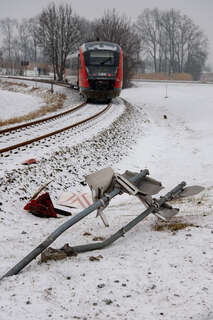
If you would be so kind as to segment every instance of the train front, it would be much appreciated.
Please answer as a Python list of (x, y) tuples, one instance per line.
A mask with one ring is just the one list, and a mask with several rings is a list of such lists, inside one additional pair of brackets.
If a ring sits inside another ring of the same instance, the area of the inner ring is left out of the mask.
[(122, 88), (123, 76), (123, 70), (122, 51), (119, 45), (113, 43), (107, 42), (99, 42), (92, 42), (83, 44), (80, 48), (79, 75), (79, 85), (80, 91), (88, 100), (99, 101), (108, 101), (120, 94)]

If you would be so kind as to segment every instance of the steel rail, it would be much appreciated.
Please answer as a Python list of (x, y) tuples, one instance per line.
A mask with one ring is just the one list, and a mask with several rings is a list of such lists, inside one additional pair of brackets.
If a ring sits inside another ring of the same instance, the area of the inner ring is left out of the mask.
[(85, 119), (73, 124), (63, 128), (35, 138), (25, 141), (21, 143), (4, 148), (0, 149), (0, 154), (2, 154), (6, 152), (11, 151), (18, 148), (37, 142), (41, 140), (52, 136), (67, 130), (71, 129), (80, 125), (96, 118), (101, 115), (105, 112), (111, 107), (111, 103), (105, 107), (105, 108), (94, 115), (90, 116), (89, 118)]
[[(74, 108), (75, 109), (68, 110), (57, 115), (48, 117), (23, 124), (16, 126), (0, 130), (0, 134), (2, 134), (15, 130), (38, 124), (55, 118), (65, 115), (68, 113), (76, 110), (85, 104), (87, 102), (85, 102), (80, 105)], [(17, 77), (9, 76), (0, 76), (0, 78), (7, 79), (12, 79), (17, 80), (30, 81), (44, 83), (54, 85), (52, 84), (65, 87), (70, 88), (70, 85), (66, 83), (62, 82), (58, 82), (54, 80), (41, 79), (37, 79), (31, 78), (32, 79), (26, 78)]]
[(19, 80), (28, 81), (44, 83), (49, 84), (63, 86), (69, 88), (71, 88), (70, 84), (69, 84), (65, 82), (61, 82), (54, 80), (48, 79), (50, 80), (46, 79), (29, 78), (10, 76), (4, 76), (0, 75), (0, 78), (7, 79)]
[(77, 110), (84, 106), (86, 103), (87, 102), (83, 102), (83, 103), (73, 108), (66, 111), (60, 113), (56, 115), (51, 116), (37, 120), (26, 123), (19, 125), (4, 129), (0, 130), (0, 134), (2, 134), (16, 130), (28, 127), (28, 126), (32, 126), (43, 122), (58, 118), (58, 117), (63, 116), (67, 114)]

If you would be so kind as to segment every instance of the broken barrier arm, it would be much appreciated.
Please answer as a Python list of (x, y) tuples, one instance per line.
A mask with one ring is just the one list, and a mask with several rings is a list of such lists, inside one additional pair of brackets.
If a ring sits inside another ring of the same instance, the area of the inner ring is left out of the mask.
[[(64, 223), (59, 227), (52, 233), (38, 246), (33, 250), (26, 256), (17, 264), (6, 273), (0, 279), (1, 280), (5, 277), (6, 277), (18, 274), (22, 269), (26, 266), (41, 253), (52, 243), (64, 232), (69, 228), (75, 224), (94, 211), (100, 208), (105, 205), (109, 201), (121, 192), (122, 192), (120, 188), (115, 188), (115, 189), (108, 194), (108, 195), (103, 197), (99, 200), (94, 203), (90, 206), (79, 213)], [(143, 170), (134, 176), (131, 180), (131, 182), (135, 183), (142, 178), (149, 174), (149, 172), (147, 169)]]
[(170, 201), (175, 198), (182, 192), (184, 187), (187, 184), (183, 181), (174, 188), (164, 196), (157, 200), (148, 208), (134, 219), (111, 236), (107, 239), (102, 242), (93, 243), (84, 245), (74, 246), (71, 247), (75, 253), (80, 253), (95, 250), (102, 249), (111, 244), (121, 237), (130, 230), (136, 225), (150, 214), (155, 212), (156, 211), (163, 205), (168, 201)]

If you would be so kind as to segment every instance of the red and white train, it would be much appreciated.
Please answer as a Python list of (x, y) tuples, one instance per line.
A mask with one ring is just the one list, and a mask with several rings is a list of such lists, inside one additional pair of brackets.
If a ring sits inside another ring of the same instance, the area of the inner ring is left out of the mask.
[(120, 94), (122, 88), (123, 78), (123, 56), (122, 51), (119, 45), (114, 43), (108, 42), (97, 41), (95, 42), (91, 42), (85, 43), (79, 48), (79, 52), (71, 56), (71, 84), (78, 88), (80, 92), (87, 100), (96, 101), (109, 101)]

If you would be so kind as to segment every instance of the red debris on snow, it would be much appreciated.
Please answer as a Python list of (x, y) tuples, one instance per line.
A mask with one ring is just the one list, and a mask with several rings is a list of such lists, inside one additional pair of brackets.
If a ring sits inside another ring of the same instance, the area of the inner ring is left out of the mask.
[(21, 163), (24, 165), (28, 165), (35, 164), (37, 163), (37, 160), (33, 158), (27, 160)]
[(48, 192), (46, 192), (38, 197), (37, 199), (32, 200), (28, 203), (25, 205), (24, 209), (35, 215), (39, 217), (45, 217), (47, 218), (52, 217), (57, 218), (57, 215), (50, 197)]

